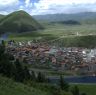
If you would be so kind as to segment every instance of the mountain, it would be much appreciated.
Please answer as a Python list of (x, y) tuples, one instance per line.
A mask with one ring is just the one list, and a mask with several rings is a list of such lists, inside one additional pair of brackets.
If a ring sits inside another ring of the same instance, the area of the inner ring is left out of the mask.
[(41, 15), (34, 15), (34, 17), (36, 20), (43, 21), (53, 22), (56, 21), (54, 22), (59, 21), (63, 21), (72, 20), (79, 21), (83, 23), (90, 24), (96, 24), (96, 12), (85, 12), (83, 13), (69, 14), (55, 14)]
[(43, 28), (34, 18), (31, 18), (33, 17), (24, 11), (17, 11), (15, 12), (14, 12), (6, 16), (0, 20), (0, 32), (23, 32), (32, 31), (40, 29), (44, 29)]
[(73, 25), (80, 25), (80, 22), (73, 20), (69, 20), (65, 21), (55, 21), (50, 23), (54, 24), (58, 23), (56, 24), (60, 24)]

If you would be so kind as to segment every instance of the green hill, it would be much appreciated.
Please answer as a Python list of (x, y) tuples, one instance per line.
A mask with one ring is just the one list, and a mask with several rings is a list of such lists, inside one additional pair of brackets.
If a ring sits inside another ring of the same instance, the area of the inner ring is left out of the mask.
[(0, 76), (0, 95), (48, 95), (48, 92), (42, 91), (38, 89), (24, 85), (25, 84), (14, 82), (13, 80)]
[(66, 21), (55, 21), (50, 23), (54, 24), (58, 24), (71, 25), (80, 25), (80, 22), (73, 20), (68, 20)]
[(15, 12), (14, 12), (6, 16), (2, 19), (0, 21), (0, 32), (23, 32), (32, 31), (40, 29), (44, 29), (43, 28), (34, 18), (24, 11), (17, 11)]
[(61, 44), (60, 41), (57, 42), (64, 46), (68, 47), (72, 46), (70, 47), (74, 46), (72, 47), (81, 47), (94, 48), (96, 47), (96, 35), (88, 35), (86, 36), (77, 36), (73, 37), (75, 36), (71, 37), (73, 36), (69, 37), (66, 37), (62, 39), (61, 40)]
[(1, 14), (0, 15), (0, 20), (4, 18), (5, 16)]

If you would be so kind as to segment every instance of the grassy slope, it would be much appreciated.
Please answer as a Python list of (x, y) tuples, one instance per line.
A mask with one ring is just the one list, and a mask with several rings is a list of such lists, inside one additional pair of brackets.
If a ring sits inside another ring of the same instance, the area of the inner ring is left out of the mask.
[[(35, 86), (33, 82), (33, 88), (32, 86), (30, 87), (26, 85), (19, 83), (13, 81), (13, 80), (0, 76), (0, 95), (51, 95), (49, 92), (54, 88), (50, 85), (45, 84), (47, 85), (44, 84), (35, 84)], [(80, 93), (86, 92), (87, 94), (88, 95), (96, 95), (96, 85), (94, 84), (83, 84), (85, 85), (81, 84), (77, 84), (80, 90)], [(72, 94), (68, 93), (62, 92), (62, 95), (70, 95)], [(71, 86), (72, 87), (74, 84), (71, 85)]]
[(96, 95), (96, 84), (78, 84), (78, 86), (80, 90), (81, 94), (82, 93), (86, 92), (87, 95)]
[[(44, 28), (45, 26), (45, 30), (38, 31), (39, 33), (44, 34), (57, 36), (68, 35), (66, 36), (72, 35), (76, 35), (78, 31), (79, 34), (86, 35), (91, 34), (89, 33), (96, 34), (96, 25), (85, 25), (87, 24), (81, 25), (77, 25), (73, 26), (75, 25), (71, 26), (68, 26), (60, 24), (53, 25), (49, 25), (45, 24)], [(24, 33), (19, 35), (19, 37), (24, 37), (26, 34), (27, 37), (34, 36), (32, 32), (30, 33)], [(18, 38), (18, 35), (15, 35), (15, 38), (17, 36)], [(40, 36), (39, 34), (38, 36)]]
[(63, 46), (72, 47), (70, 46), (77, 47), (83, 47), (94, 48), (96, 45), (96, 35), (91, 35), (87, 36), (75, 36), (74, 38), (74, 36), (62, 38), (58, 43), (60, 42), (60, 45)]
[(38, 89), (34, 89), (36, 88), (29, 87), (20, 83), (17, 83), (10, 79), (5, 78), (0, 76), (0, 95), (48, 95), (48, 93), (40, 90)]
[(6, 15), (1, 15), (0, 13), (0, 20), (4, 18), (5, 16)]
[(0, 31), (9, 32), (20, 32), (31, 31), (39, 29), (43, 28), (42, 27), (36, 20), (31, 17), (33, 16), (31, 16), (27, 13), (23, 11), (17, 11), (15, 12), (14, 12), (6, 16), (2, 19), (1, 18), (0, 25)]
[[(50, 40), (59, 38), (63, 36), (64, 34), (64, 37), (59, 40), (57, 40), (54, 42), (60, 43), (64, 46), (79, 46), (83, 47), (81, 46), (88, 47), (94, 47), (96, 45), (95, 41), (96, 39), (96, 35), (95, 37), (96, 33), (96, 30), (95, 25), (87, 25), (83, 24), (85, 25), (70, 26), (56, 25), (52, 26), (52, 25), (47, 26), (45, 30), (40, 31), (32, 33), (14, 34), (10, 36), (10, 39), (13, 39), (19, 41), (31, 40), (35, 38), (38, 39), (41, 37), (41, 38), (46, 40), (48, 41)], [(77, 33), (77, 31), (79, 35), (78, 36), (76, 35)], [(93, 35), (88, 35), (91, 34)]]
[[(34, 82), (29, 84), (29, 86), (27, 85), (25, 85), (21, 83), (14, 82), (13, 80), (0, 76), (0, 95), (54, 95), (52, 94), (55, 90), (54, 87), (50, 84), (40, 83), (36, 83)], [(70, 95), (70, 92), (67, 92), (61, 91), (62, 95), (64, 94), (65, 95)]]

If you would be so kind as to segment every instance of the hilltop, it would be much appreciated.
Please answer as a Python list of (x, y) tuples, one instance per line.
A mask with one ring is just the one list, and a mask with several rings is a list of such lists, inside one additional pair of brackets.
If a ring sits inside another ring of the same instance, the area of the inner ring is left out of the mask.
[(23, 32), (32, 31), (40, 29), (43, 29), (43, 27), (30, 15), (24, 11), (18, 11), (14, 12), (4, 17), (0, 20), (0, 32)]

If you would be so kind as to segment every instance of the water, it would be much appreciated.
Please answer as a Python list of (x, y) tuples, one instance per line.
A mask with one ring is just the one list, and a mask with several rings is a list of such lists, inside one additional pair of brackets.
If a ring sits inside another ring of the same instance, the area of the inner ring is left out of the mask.
[[(81, 76), (79, 77), (68, 77), (64, 78), (65, 81), (69, 83), (96, 83), (96, 76)], [(59, 82), (59, 78), (55, 77), (50, 77), (49, 79), (51, 83), (58, 83)]]
[(8, 34), (3, 34), (0, 36), (0, 40), (7, 40), (8, 38)]

